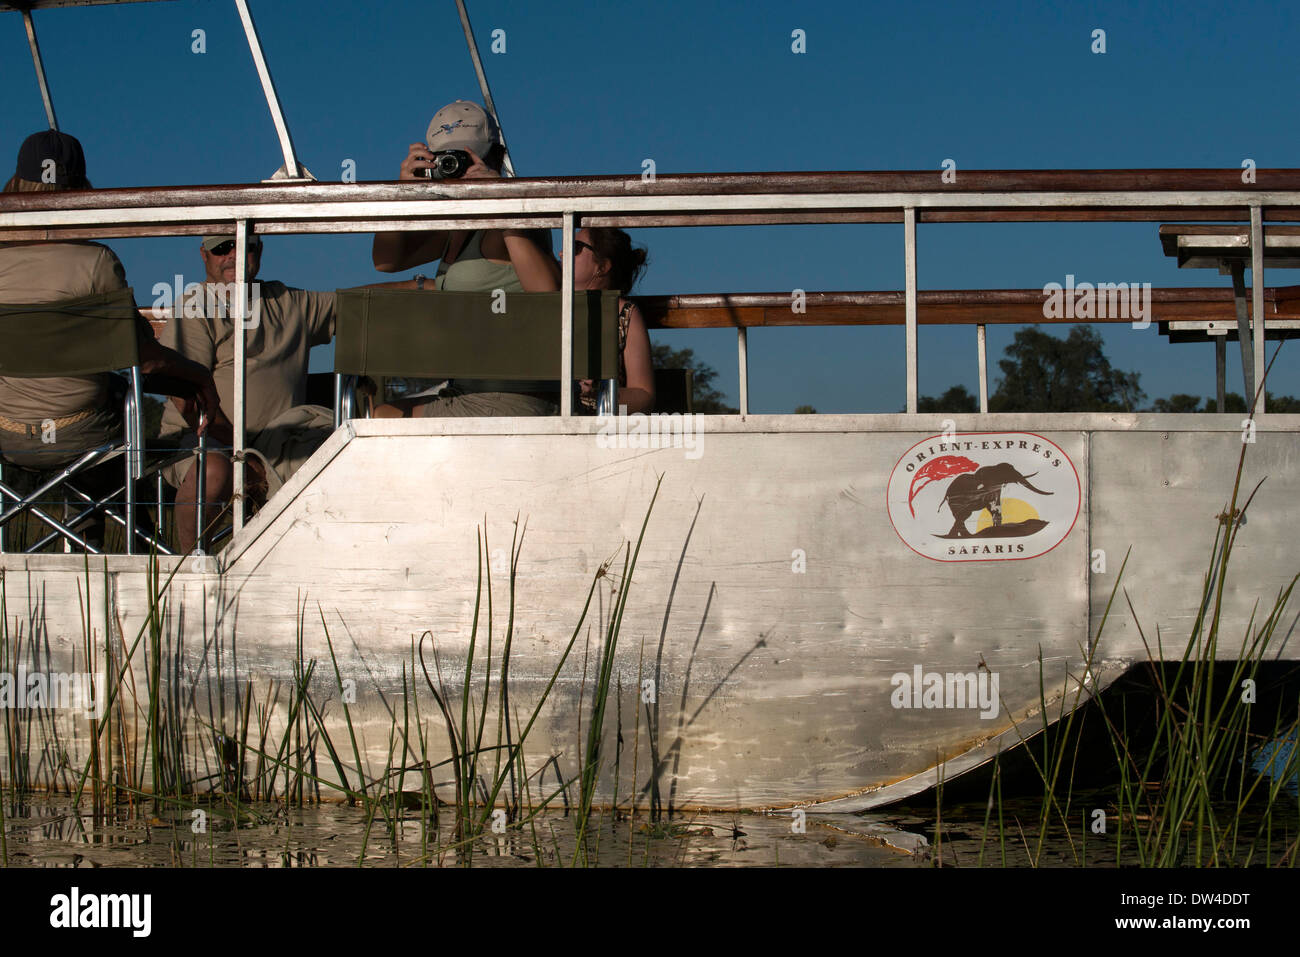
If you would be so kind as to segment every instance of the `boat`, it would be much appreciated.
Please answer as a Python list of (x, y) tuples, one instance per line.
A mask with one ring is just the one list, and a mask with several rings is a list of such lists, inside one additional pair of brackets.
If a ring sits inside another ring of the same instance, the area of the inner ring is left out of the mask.
[[(0, 553), (8, 642), (31, 672), (90, 673), (118, 691), (108, 715), (52, 708), (45, 767), (58, 744), (74, 769), (90, 760), (90, 722), (109, 720), (145, 763), (150, 653), (169, 662), (161, 673), (193, 736), (196, 767), (218, 767), (252, 700), (281, 733), (293, 722), (284, 695), (316, 661), (310, 687), (332, 740), (356, 742), (320, 780), (380, 781), (415, 760), (392, 742), (404, 699), (443, 678), (456, 706), (467, 662), (474, 662), (474, 702), (485, 707), (510, 633), (508, 687), (530, 772), (550, 763), (561, 781), (578, 779), (596, 685), (607, 663), (598, 804), (658, 801), (671, 808), (861, 811), (913, 796), (994, 760), (1158, 653), (1133, 617), (1113, 605), (1120, 581), (1144, 619), (1185, 636), (1196, 622), (1215, 533), (1244, 528), (1221, 613), (1223, 634), (1246, 635), (1259, 598), (1286, 588), (1300, 559), (1291, 529), (1300, 486), (1300, 416), (1291, 414), (989, 413), (984, 332), (989, 324), (1076, 320), (1048, 318), (1049, 290), (918, 290), (918, 223), (1161, 222), (1170, 254), (1214, 263), (1233, 273), (1238, 288), (1151, 290), (1149, 319), (1177, 335), (1218, 342), (1240, 335), (1248, 391), (1261, 392), (1266, 337), (1287, 335), (1300, 318), (1296, 289), (1265, 286), (1265, 267), (1291, 262), (1300, 214), (1300, 169), (1259, 169), (1248, 184), (1236, 169), (965, 171), (950, 183), (938, 171), (674, 174), (515, 178), (492, 182), (316, 182), (303, 176), (258, 48), (247, 0), (237, 0), (280, 134), (286, 176), (258, 184), (106, 189), (0, 200), (0, 240), (337, 233), (472, 225), (560, 229), (565, 252), (582, 225), (641, 227), (883, 222), (902, 226), (903, 290), (807, 293), (796, 310), (791, 293), (676, 296), (645, 300), (652, 327), (736, 329), (739, 413), (577, 417), (568, 394), (558, 418), (383, 420), (342, 415), (335, 433), (255, 516), (236, 511), (231, 538), (210, 555)], [(754, 326), (893, 323), (905, 329), (906, 410), (896, 414), (759, 415), (749, 411), (747, 331)], [(976, 325), (981, 370), (980, 413), (918, 414), (918, 336), (922, 324)], [(1249, 506), (1249, 527), (1226, 509), (1244, 447), (1248, 485), (1267, 475)], [(560, 367), (572, 370), (574, 297), (562, 295)], [(1243, 648), (1224, 644), (1208, 653), (1233, 662)], [(24, 14), (60, 3), (1, 3)], [(1276, 660), (1300, 656), (1291, 642)]]

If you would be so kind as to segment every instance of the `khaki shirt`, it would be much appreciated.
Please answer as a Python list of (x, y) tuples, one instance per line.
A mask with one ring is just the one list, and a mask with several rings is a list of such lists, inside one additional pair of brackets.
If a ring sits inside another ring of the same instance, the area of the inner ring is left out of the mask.
[[(309, 354), (311, 347), (330, 343), (335, 327), (335, 294), (290, 288), (277, 281), (257, 281), (260, 305), (256, 324), (246, 330), (246, 427), (250, 434), (258, 432), (287, 410), (305, 404)], [(214, 296), (212, 315), (194, 316), (208, 311), (207, 295), (195, 289), (176, 308), (176, 317), (168, 322), (158, 341), (212, 371), (223, 409), (234, 419), (234, 321), (228, 317), (230, 310)], [(170, 436), (188, 429), (182, 417), (170, 401), (164, 411), (162, 435)]]
[[(0, 304), (45, 303), (127, 288), (124, 269), (112, 250), (98, 243), (41, 243), (0, 245)], [(57, 418), (90, 409), (104, 408), (109, 402), (109, 374), (78, 377), (38, 378), (0, 377), (0, 414), (22, 422), (37, 423), (47, 418)]]

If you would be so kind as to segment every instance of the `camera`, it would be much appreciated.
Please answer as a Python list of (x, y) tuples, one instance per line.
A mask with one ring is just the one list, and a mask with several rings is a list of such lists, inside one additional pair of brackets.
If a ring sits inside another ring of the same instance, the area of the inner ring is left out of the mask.
[(471, 167), (473, 162), (468, 152), (461, 150), (446, 150), (433, 153), (434, 167), (415, 171), (417, 175), (437, 180), (462, 177), (467, 170)]

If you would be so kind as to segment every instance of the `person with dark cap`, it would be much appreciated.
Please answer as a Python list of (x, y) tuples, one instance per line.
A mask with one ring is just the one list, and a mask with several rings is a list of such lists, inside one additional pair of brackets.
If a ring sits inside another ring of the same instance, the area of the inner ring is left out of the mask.
[[(121, 414), (124, 380), (111, 373), (84, 376), (51, 378), (0, 377), (0, 453), (8, 462), (39, 471), (58, 468), (76, 460), (85, 450), (120, 440), (123, 433)], [(128, 288), (122, 264), (107, 246), (89, 241), (24, 241), (0, 243), (0, 304), (45, 303)], [(16, 171), (2, 189), (8, 194), (90, 189), (82, 146), (76, 138), (53, 129), (29, 135), (19, 150)], [(187, 380), (196, 386), (195, 425), (198, 411), (206, 411), (210, 425), (227, 424), (211, 375), (202, 366), (159, 344), (149, 323), (141, 315), (137, 326), (139, 366), (143, 373), (155, 373)]]

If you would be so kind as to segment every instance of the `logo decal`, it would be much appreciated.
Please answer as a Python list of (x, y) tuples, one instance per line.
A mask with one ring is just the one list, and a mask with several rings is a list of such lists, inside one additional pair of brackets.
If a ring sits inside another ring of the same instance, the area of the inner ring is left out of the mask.
[(1081, 487), (1077, 471), (1065, 452), (1051, 441), (1033, 433), (969, 433), (931, 436), (910, 448), (893, 468), (886, 494), (890, 519), (901, 540), (919, 554), (937, 561), (984, 561), (1034, 558), (1051, 550), (1067, 536), (1075, 524), (1081, 504)]
[(449, 135), (455, 130), (463, 125), (465, 121), (463, 120), (457, 120), (453, 123), (447, 124), (440, 124), (437, 131), (433, 135), (438, 135), (438, 133)]

